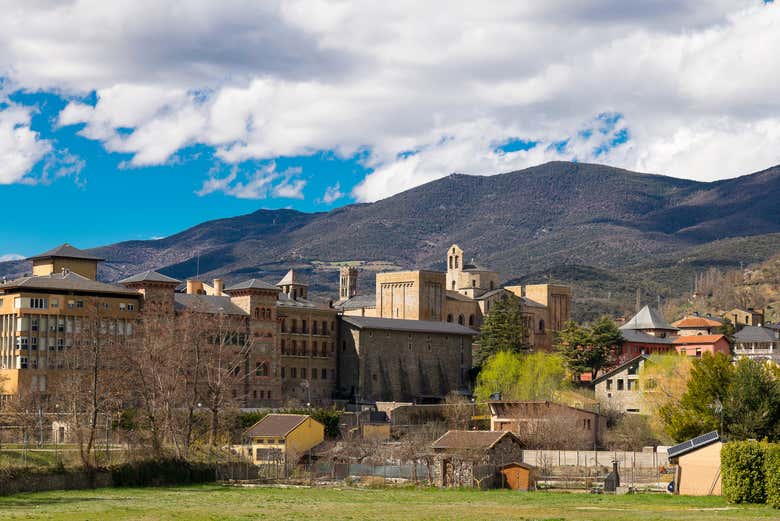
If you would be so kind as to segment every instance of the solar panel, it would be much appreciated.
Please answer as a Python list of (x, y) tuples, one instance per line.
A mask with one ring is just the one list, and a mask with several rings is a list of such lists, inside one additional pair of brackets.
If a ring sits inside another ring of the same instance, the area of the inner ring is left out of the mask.
[(678, 456), (681, 454), (686, 453), (697, 448), (711, 443), (720, 439), (720, 434), (716, 431), (712, 431), (681, 443), (670, 448), (667, 453), (670, 458)]

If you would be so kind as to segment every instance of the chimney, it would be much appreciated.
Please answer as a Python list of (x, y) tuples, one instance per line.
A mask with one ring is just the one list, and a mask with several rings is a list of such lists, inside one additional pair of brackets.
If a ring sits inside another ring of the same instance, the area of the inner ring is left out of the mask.
[(222, 295), (223, 291), (223, 280), (220, 278), (215, 278), (214, 280), (213, 278), (213, 283), (215, 294), (218, 296)]
[(190, 295), (194, 295), (202, 293), (202, 284), (199, 280), (188, 279), (186, 282), (186, 293)]

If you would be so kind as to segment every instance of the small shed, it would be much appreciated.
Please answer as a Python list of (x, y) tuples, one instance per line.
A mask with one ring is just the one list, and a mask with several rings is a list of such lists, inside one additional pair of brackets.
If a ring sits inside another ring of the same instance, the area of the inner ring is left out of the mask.
[(505, 486), (510, 489), (527, 491), (535, 489), (535, 467), (521, 462), (513, 462), (508, 464), (501, 466), (499, 470), (502, 477), (502, 481)]
[(670, 463), (678, 465), (675, 475), (675, 494), (700, 496), (709, 495), (721, 495), (721, 459), (720, 454), (723, 443), (717, 431), (713, 431), (669, 448), (668, 453)]
[(499, 471), (502, 466), (514, 462), (523, 462), (523, 448), (519, 439), (509, 431), (478, 431), (450, 430), (432, 444), (434, 461), (433, 472), (433, 481), (437, 486), (448, 487), (473, 486), (479, 488), (493, 488), (499, 484), (500, 476)]

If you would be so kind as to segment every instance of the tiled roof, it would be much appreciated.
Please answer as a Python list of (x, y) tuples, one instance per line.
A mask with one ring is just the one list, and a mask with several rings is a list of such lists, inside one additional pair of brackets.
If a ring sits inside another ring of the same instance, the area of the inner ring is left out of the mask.
[(470, 335), (476, 335), (477, 332), (467, 327), (458, 324), (440, 321), (430, 321), (367, 317), (360, 317), (346, 315), (342, 317), (342, 321), (359, 329), (369, 329), (431, 333)]
[(672, 325), (678, 328), (709, 328), (718, 327), (722, 325), (722, 323), (705, 317), (689, 316), (672, 323)]
[(621, 330), (621, 334), (626, 342), (634, 343), (653, 344), (660, 344), (673, 345), (673, 339), (668, 337), (657, 337), (640, 331), (636, 331), (631, 329)]
[(35, 260), (55, 257), (64, 258), (69, 258), (100, 261), (105, 259), (89, 254), (84, 251), (74, 247), (67, 243), (65, 243), (57, 247), (37, 255), (36, 255), (25, 260)]
[(592, 381), (593, 385), (597, 384), (606, 379), (611, 377), (616, 374), (621, 372), (625, 369), (636, 363), (637, 363), (641, 360), (646, 360), (650, 357), (644, 354), (641, 354), (610, 370)]
[(230, 298), (225, 296), (216, 296), (197, 294), (188, 294), (176, 293), (174, 296), (176, 309), (187, 309), (199, 313), (235, 315), (248, 315), (245, 311), (230, 301)]
[(357, 295), (336, 305), (336, 307), (345, 310), (364, 308), (376, 308), (376, 297), (373, 293), (369, 295)]
[(305, 281), (301, 277), (294, 269), (290, 269), (287, 273), (277, 284), (277, 286), (289, 285), (294, 284), (301, 285), (305, 285)]
[(301, 298), (293, 299), (288, 295), (286, 293), (280, 292), (277, 298), (277, 305), (281, 307), (308, 308), (320, 308), (320, 306), (309, 300)]
[(489, 449), (505, 436), (515, 437), (513, 434), (507, 431), (478, 431), (456, 430), (451, 430), (432, 443), (432, 449), (448, 449), (452, 450), (465, 449)]
[(298, 426), (308, 419), (309, 415), (289, 414), (272, 414), (267, 415), (245, 431), (245, 436), (268, 436), (283, 437), (287, 435)]
[(638, 313), (618, 329), (625, 330), (650, 330), (655, 329), (671, 331), (676, 331), (677, 329), (666, 321), (661, 314), (649, 306), (644, 306)]
[(446, 290), (445, 293), (445, 297), (452, 300), (462, 301), (466, 302), (470, 302), (475, 300), (471, 298), (456, 291)]
[(692, 335), (676, 337), (673, 341), (674, 344), (684, 345), (685, 344), (713, 344), (725, 338), (725, 336), (721, 334), (715, 335)]
[(120, 284), (127, 284), (141, 282), (152, 282), (176, 284), (177, 285), (181, 283), (181, 281), (167, 276), (152, 270), (149, 270), (133, 275), (118, 282)]
[(275, 291), (280, 291), (280, 289), (276, 286), (263, 281), (259, 279), (253, 279), (246, 280), (225, 288), (224, 291), (226, 292), (238, 290), (242, 290), (253, 289)]
[(735, 341), (740, 343), (747, 342), (772, 342), (778, 340), (774, 331), (768, 328), (753, 326), (745, 326), (738, 332), (734, 336)]
[(137, 291), (125, 287), (96, 281), (72, 272), (66, 272), (64, 273), (58, 273), (42, 276), (32, 276), (24, 277), (9, 281), (5, 283), (0, 283), (0, 290), (25, 289), (29, 289), (59, 291), (67, 291), (116, 294), (138, 295)]

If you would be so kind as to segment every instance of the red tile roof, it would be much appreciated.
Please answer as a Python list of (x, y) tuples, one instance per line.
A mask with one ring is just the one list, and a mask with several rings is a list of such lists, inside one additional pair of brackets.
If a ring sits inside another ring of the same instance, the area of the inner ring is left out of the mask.
[(673, 323), (672, 325), (678, 328), (707, 328), (718, 327), (722, 325), (721, 323), (707, 318), (701, 317), (690, 316), (682, 319), (678, 321)]
[(675, 338), (673, 342), (675, 344), (679, 344), (683, 345), (688, 344), (714, 344), (721, 340), (721, 339), (725, 339), (725, 335), (719, 334), (717, 335), (695, 335), (683, 336)]

